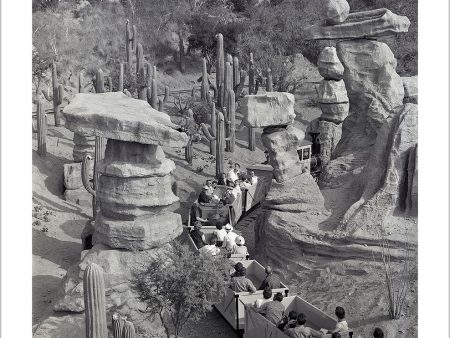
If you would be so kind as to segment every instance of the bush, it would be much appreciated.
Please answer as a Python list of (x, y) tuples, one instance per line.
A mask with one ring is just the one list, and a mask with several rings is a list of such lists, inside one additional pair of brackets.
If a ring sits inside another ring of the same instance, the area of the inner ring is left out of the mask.
[(166, 330), (166, 336), (170, 338), (170, 326), (167, 320), (169, 320), (175, 332), (175, 337), (178, 337), (184, 325), (189, 321), (198, 321), (205, 316), (207, 311), (211, 311), (211, 305), (219, 300), (225, 292), (225, 280), (229, 279), (230, 262), (222, 257), (218, 258), (201, 256), (191, 251), (188, 246), (182, 245), (178, 242), (173, 242), (172, 249), (158, 255), (142, 270), (135, 274), (134, 288), (138, 292), (140, 299), (146, 303), (150, 314), (159, 316)]

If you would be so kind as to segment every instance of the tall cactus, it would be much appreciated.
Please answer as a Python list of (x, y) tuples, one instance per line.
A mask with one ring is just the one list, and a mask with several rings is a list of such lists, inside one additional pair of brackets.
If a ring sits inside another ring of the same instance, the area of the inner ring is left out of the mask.
[[(85, 152), (83, 158), (82, 163), (81, 174), (82, 182), (85, 189), (92, 195), (92, 200), (93, 216), (95, 219), (96, 213), (96, 193), (94, 189), (91, 185), (89, 177), (89, 162), (93, 160), (92, 154)], [(94, 170), (94, 178), (95, 176), (95, 168)]]
[[(215, 102), (212, 102), (211, 119), (211, 133), (214, 137), (216, 135), (217, 131), (217, 116), (215, 108)], [(214, 156), (216, 155), (216, 140), (214, 139), (215, 140), (210, 140), (210, 154)]]
[(84, 272), (83, 283), (85, 311), (86, 338), (107, 338), (108, 334), (107, 330), (106, 315), (105, 287), (102, 270), (96, 263), (91, 263), (86, 268)]
[(141, 43), (137, 43), (136, 52), (136, 80), (137, 85), (138, 99), (142, 100), (146, 100), (147, 99), (146, 95), (147, 89), (146, 78), (144, 62), (143, 47)]
[(46, 116), (41, 100), (37, 101), (37, 130), (38, 150), (38, 154), (41, 156), (46, 156), (46, 143), (47, 125)]
[(266, 80), (266, 92), (273, 92), (273, 83), (272, 72), (270, 68), (267, 69)]
[(113, 91), (112, 79), (111, 76), (108, 76), (107, 80), (108, 84), (108, 91), (111, 92)]
[(163, 112), (164, 110), (164, 100), (160, 98), (159, 97), (158, 104), (158, 111)]
[(82, 73), (81, 70), (78, 74), (77, 81), (77, 91), (78, 93), (82, 93), (83, 91), (83, 80)]
[(165, 105), (168, 101), (170, 96), (170, 88), (167, 86), (165, 86), (164, 91), (164, 98), (163, 102)]
[(256, 150), (256, 135), (255, 128), (248, 127), (248, 136), (249, 140), (248, 147), (249, 150), (254, 151)]
[(62, 86), (63, 85), (58, 84), (57, 72), (57, 68), (55, 63), (52, 63), (52, 96), (50, 96), (43, 90), (42, 92), (45, 97), (48, 101), (53, 101), (53, 110), (54, 114), (55, 126), (60, 126), (60, 107), (59, 107), (62, 103), (64, 95), (64, 90)]
[(234, 152), (235, 142), (235, 94), (233, 90), (229, 89), (227, 93), (227, 109), (228, 113), (227, 128), (227, 135), (229, 139), (230, 140), (226, 142), (226, 151), (230, 152)]
[(182, 33), (180, 30), (179, 35), (179, 62), (180, 70), (183, 74), (185, 71), (185, 57), (184, 52), (185, 54), (184, 47), (184, 43)]
[(135, 335), (135, 330), (134, 326), (132, 322), (126, 321), (124, 325), (122, 336), (122, 338), (135, 338), (136, 334)]
[(112, 323), (113, 337), (116, 338), (122, 338), (124, 326), (126, 321), (117, 313), (114, 313), (112, 316)]
[(133, 33), (131, 42), (132, 42), (131, 46), (132, 50), (135, 50), (137, 46), (137, 30), (135, 25), (132, 26), (132, 31)]
[(102, 70), (101, 69), (97, 69), (95, 81), (95, 87), (96, 93), (103, 93), (105, 92), (104, 83), (104, 75)]
[(201, 99), (202, 101), (206, 101), (207, 99), (207, 93), (209, 89), (208, 76), (207, 69), (207, 65), (206, 58), (203, 58), (202, 76), (201, 89)]
[(224, 171), (224, 142), (228, 140), (225, 138), (224, 121), (224, 116), (221, 112), (217, 112), (216, 121), (216, 134), (212, 135), (208, 128), (205, 124), (201, 123), (201, 128), (203, 132), (207, 139), (211, 141), (214, 140), (216, 141), (216, 177), (218, 178)]
[(129, 20), (127, 18), (126, 23), (126, 41), (125, 39), (126, 47), (126, 61), (128, 65), (128, 70), (131, 72), (132, 51), (134, 48), (133, 49), (134, 40), (133, 35), (131, 31)]
[[(232, 68), (232, 64), (226, 61), (225, 66), (224, 86), (224, 99), (223, 106), (226, 106), (227, 104), (227, 97), (228, 91), (233, 89)], [(226, 115), (225, 118), (228, 118)]]
[(224, 91), (223, 85), (224, 79), (225, 64), (224, 55), (223, 40), (223, 36), (220, 32), (216, 37), (217, 38), (216, 65), (216, 98), (218, 107), (222, 107), (224, 103), (223, 101)]
[(255, 92), (255, 73), (254, 68), (253, 53), (250, 53), (249, 64), (248, 72), (249, 78), (249, 95), (257, 94)]
[(239, 60), (238, 57), (235, 56), (233, 59), (233, 90), (236, 91), (236, 88), (239, 86), (241, 77), (240, 76)]
[(158, 90), (157, 85), (156, 78), (153, 78), (152, 81), (151, 99), (151, 103), (150, 103), (153, 108), (156, 109), (158, 108)]
[(119, 81), (118, 90), (119, 92), (123, 92), (124, 88), (123, 86), (124, 84), (124, 67), (123, 63), (120, 63), (119, 74)]

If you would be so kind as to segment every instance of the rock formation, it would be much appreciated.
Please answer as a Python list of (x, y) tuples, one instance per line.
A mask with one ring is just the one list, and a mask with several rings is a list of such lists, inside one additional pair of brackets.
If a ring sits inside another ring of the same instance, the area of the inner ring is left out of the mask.
[(94, 223), (89, 221), (83, 234), (85, 244), (88, 236), (92, 236), (93, 248), (82, 252), (80, 263), (70, 268), (63, 280), (59, 299), (54, 306), (55, 311), (83, 312), (84, 308), (82, 282), (83, 272), (89, 262), (100, 266), (105, 273), (106, 299), (108, 309), (121, 311), (130, 316), (136, 315), (140, 305), (130, 287), (133, 269), (147, 262), (157, 253), (168, 249), (170, 241), (182, 233), (181, 216), (173, 212), (178, 208), (178, 197), (173, 193), (171, 172), (176, 168), (174, 162), (166, 158), (161, 146), (182, 147), (188, 142), (187, 135), (178, 131), (178, 126), (172, 124), (168, 115), (157, 111), (150, 107), (146, 101), (131, 99), (121, 92), (94, 94), (77, 94), (63, 112), (67, 128), (86, 137), (96, 136), (108, 138), (104, 158), (98, 162), (96, 170), (100, 176), (96, 189), (96, 197), (99, 207)]

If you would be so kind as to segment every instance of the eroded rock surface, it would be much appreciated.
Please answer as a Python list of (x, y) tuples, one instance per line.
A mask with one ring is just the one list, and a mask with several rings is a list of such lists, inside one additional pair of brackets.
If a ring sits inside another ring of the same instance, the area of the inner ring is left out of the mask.
[(325, 47), (319, 55), (317, 63), (319, 74), (324, 78), (330, 80), (341, 80), (344, 72), (344, 68), (337, 55), (336, 48), (334, 47)]

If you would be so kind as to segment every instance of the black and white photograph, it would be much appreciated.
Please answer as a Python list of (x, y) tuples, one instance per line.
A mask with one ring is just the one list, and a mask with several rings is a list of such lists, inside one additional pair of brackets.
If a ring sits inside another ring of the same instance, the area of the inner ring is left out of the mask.
[[(449, 179), (448, 139), (449, 114), (448, 3), (401, 0), (31, 0), (18, 3), (19, 13), (2, 5), (2, 171), (2, 333), (4, 337), (63, 338), (410, 338), (448, 335)], [(422, 6), (432, 13), (422, 22)]]

